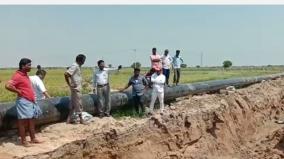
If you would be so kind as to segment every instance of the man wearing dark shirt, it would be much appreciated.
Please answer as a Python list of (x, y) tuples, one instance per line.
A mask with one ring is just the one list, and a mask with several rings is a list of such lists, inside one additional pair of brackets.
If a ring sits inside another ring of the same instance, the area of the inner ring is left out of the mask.
[(145, 77), (141, 75), (140, 74), (140, 70), (139, 68), (135, 68), (134, 70), (134, 74), (129, 80), (128, 84), (125, 88), (121, 90), (121, 92), (128, 88), (130, 86), (132, 86), (132, 94), (135, 107), (136, 112), (139, 114), (139, 105), (143, 113), (145, 112), (144, 99), (144, 90), (146, 86), (147, 88), (148, 83)]

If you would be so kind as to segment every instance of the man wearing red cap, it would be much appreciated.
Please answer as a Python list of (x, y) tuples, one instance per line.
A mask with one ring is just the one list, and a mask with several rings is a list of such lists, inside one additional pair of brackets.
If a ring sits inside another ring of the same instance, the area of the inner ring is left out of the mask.
[(151, 82), (153, 83), (153, 87), (151, 100), (150, 105), (150, 114), (153, 114), (154, 104), (158, 96), (159, 99), (160, 107), (161, 114), (164, 110), (164, 87), (166, 79), (165, 75), (162, 74), (162, 71), (163, 70), (159, 69), (151, 76)]

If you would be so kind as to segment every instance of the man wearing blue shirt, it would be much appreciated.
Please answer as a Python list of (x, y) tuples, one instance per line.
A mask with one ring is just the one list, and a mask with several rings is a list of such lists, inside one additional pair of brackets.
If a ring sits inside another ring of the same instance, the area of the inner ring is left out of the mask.
[(148, 86), (148, 82), (144, 76), (140, 75), (140, 69), (138, 68), (134, 68), (134, 75), (130, 78), (128, 83), (126, 87), (124, 89), (120, 90), (122, 92), (129, 87), (132, 86), (132, 95), (136, 112), (139, 114), (139, 106), (141, 109), (143, 115), (145, 112), (144, 98), (144, 94), (145, 88), (149, 87)]
[(183, 62), (183, 60), (179, 54), (180, 54), (180, 50), (176, 50), (176, 54), (173, 58), (173, 62), (174, 76), (173, 83), (177, 85), (178, 85), (180, 78), (180, 71), (181, 65)]

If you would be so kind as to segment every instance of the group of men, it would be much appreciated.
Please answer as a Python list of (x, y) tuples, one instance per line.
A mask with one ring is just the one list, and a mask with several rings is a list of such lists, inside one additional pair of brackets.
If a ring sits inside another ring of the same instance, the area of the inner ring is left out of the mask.
[(173, 57), (169, 55), (169, 51), (167, 48), (164, 52), (164, 55), (160, 56), (162, 55), (157, 54), (157, 50), (156, 48), (152, 48), (152, 55), (150, 55), (151, 65), (151, 72), (154, 72), (151, 76), (150, 80), (153, 85), (153, 89), (151, 98), (150, 107), (150, 112), (148, 113), (152, 114), (153, 112), (154, 104), (157, 98), (158, 97), (160, 105), (160, 110), (162, 114), (164, 110), (164, 87), (165, 85), (169, 86), (170, 69), (173, 68), (174, 72), (174, 76), (173, 83), (176, 85), (178, 85), (180, 78), (180, 71), (181, 65), (183, 62), (183, 60), (180, 55), (180, 50), (176, 50), (176, 55)]
[[(77, 116), (78, 115), (80, 119), (80, 123), (82, 124), (86, 124), (82, 117), (82, 110), (83, 110), (81, 98), (82, 94), (81, 95), (82, 83), (81, 67), (85, 62), (86, 56), (82, 54), (79, 54), (76, 58), (76, 60), (67, 70), (64, 74), (66, 83), (70, 88), (71, 92), (70, 105), (70, 111), (67, 119), (67, 123), (72, 123), (72, 117), (73, 115)], [(102, 59), (97, 62), (98, 67), (99, 68), (94, 71), (93, 78), (93, 93), (97, 95), (98, 97), (98, 116), (102, 118), (103, 117), (109, 117), (110, 115), (111, 108), (110, 91), (109, 76), (109, 72), (117, 69), (111, 68), (106, 68), (105, 63)], [(118, 70), (122, 68), (118, 66)]]
[(151, 63), (151, 67), (150, 71), (146, 75), (146, 77), (140, 74), (140, 68), (134, 68), (134, 75), (130, 79), (126, 87), (120, 91), (123, 91), (132, 85), (132, 92), (134, 104), (137, 113), (140, 113), (139, 108), (142, 110), (142, 114), (146, 113), (145, 112), (144, 99), (144, 93), (146, 89), (150, 86), (152, 86), (152, 91), (149, 115), (153, 114), (154, 104), (157, 98), (159, 99), (160, 107), (160, 112), (163, 113), (164, 111), (164, 87), (165, 85), (169, 86), (169, 82), (170, 70), (172, 66), (174, 70), (174, 85), (178, 85), (180, 77), (180, 67), (184, 60), (180, 56), (180, 50), (177, 50), (175, 56), (171, 57), (166, 49), (163, 56), (157, 54), (157, 49), (153, 47), (150, 57)]
[(164, 52), (164, 55), (161, 55), (157, 54), (157, 49), (155, 48), (152, 49), (152, 54), (150, 57), (152, 69), (155, 71), (160, 70), (162, 69), (162, 73), (165, 75), (166, 79), (166, 85), (170, 86), (169, 85), (170, 70), (172, 67), (174, 72), (173, 83), (176, 85), (178, 85), (180, 78), (180, 70), (181, 66), (183, 63), (183, 59), (180, 55), (180, 50), (176, 50), (176, 54), (173, 57), (169, 55), (169, 51), (167, 48)]
[[(34, 120), (42, 113), (36, 101), (51, 97), (42, 83), (47, 72), (39, 67), (35, 76), (27, 76), (31, 69), (31, 59), (24, 58), (19, 61), (19, 68), (10, 80), (5, 85), (6, 89), (17, 94), (18, 96), (16, 102), (17, 115), (18, 119), (18, 129), (21, 142), (24, 146), (30, 146), (30, 143), (40, 143), (42, 142), (35, 137), (35, 127)], [(173, 64), (174, 72), (174, 83), (177, 85), (179, 81), (180, 73), (180, 65), (183, 60), (179, 55), (180, 51), (178, 50), (173, 58), (169, 56), (169, 51), (165, 49), (165, 53), (162, 57), (156, 53), (156, 48), (152, 48), (152, 54), (150, 57), (151, 61), (150, 80), (147, 80), (144, 76), (140, 74), (140, 68), (134, 68), (134, 75), (130, 78), (128, 83), (124, 89), (120, 90), (122, 92), (130, 86), (132, 86), (132, 90), (134, 105), (137, 112), (145, 113), (144, 98), (144, 92), (150, 85), (153, 89), (150, 105), (150, 110), (149, 114), (153, 114), (154, 104), (157, 97), (159, 98), (161, 114), (164, 110), (164, 85), (169, 83), (169, 77), (171, 64)], [(81, 124), (86, 124), (82, 116), (83, 107), (81, 99), (82, 81), (81, 67), (85, 62), (86, 56), (80, 53), (76, 58), (75, 62), (69, 67), (64, 74), (65, 80), (70, 89), (71, 94), (70, 99), (69, 114), (66, 122), (71, 124), (74, 115), (79, 117)], [(116, 70), (118, 69), (109, 68), (105, 67), (105, 63), (102, 59), (97, 62), (98, 68), (94, 71), (93, 80), (93, 91), (98, 97), (98, 117), (110, 117), (111, 107), (109, 75), (110, 71)], [(26, 125), (28, 128), (31, 142), (26, 142)], [(118, 70), (122, 68), (119, 66)]]

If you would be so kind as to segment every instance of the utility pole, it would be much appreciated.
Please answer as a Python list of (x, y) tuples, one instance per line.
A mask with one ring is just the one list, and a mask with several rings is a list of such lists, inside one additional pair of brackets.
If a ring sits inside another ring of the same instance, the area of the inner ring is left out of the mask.
[(200, 67), (203, 67), (203, 52), (201, 52), (200, 57)]
[(136, 49), (133, 49), (134, 53), (134, 68), (136, 68)]

